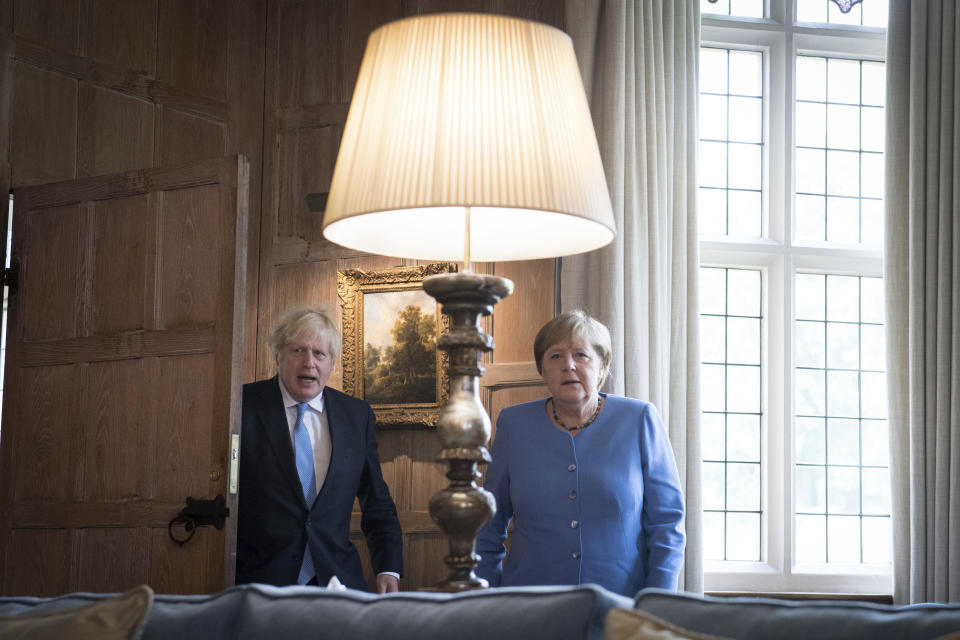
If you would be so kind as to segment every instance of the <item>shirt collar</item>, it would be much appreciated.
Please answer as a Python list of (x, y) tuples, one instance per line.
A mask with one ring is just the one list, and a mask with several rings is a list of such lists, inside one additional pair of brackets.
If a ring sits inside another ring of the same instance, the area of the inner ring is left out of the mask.
[[(290, 395), (283, 382), (278, 376), (278, 381), (285, 409), (286, 408), (295, 407), (300, 403)], [(319, 413), (323, 413), (324, 404), (323, 399), (323, 392), (322, 392), (307, 402), (310, 408), (311, 408)]]

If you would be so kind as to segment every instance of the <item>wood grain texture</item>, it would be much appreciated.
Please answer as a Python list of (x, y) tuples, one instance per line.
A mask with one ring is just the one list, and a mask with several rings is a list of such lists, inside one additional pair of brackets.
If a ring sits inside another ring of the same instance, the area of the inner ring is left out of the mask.
[(411, 446), (411, 440), (415, 432), (411, 430), (380, 430), (377, 435), (379, 455), (384, 478), (391, 491), (391, 495), (399, 512), (409, 511), (411, 502), (412, 474), (414, 462), (410, 454)]
[(443, 562), (443, 558), (450, 552), (449, 543), (445, 535), (439, 532), (433, 533), (413, 533), (405, 535), (405, 567), (406, 579), (402, 584), (402, 588), (413, 589), (420, 589), (424, 587), (435, 585), (448, 576), (449, 572), (446, 566)]
[(493, 362), (512, 362), (533, 360), (533, 344), (536, 334), (543, 325), (554, 317), (553, 302), (555, 298), (554, 282), (556, 278), (555, 259), (532, 261), (507, 262), (496, 264), (495, 274), (512, 280), (515, 286), (513, 294), (500, 302), (495, 309), (493, 319), (493, 332), (496, 348), (493, 354)]
[(168, 191), (163, 193), (159, 241), (160, 283), (158, 289), (161, 310), (160, 327), (167, 329), (208, 325), (215, 322), (217, 294), (220, 285), (218, 257), (222, 242), (218, 230), (216, 218), (207, 214), (211, 210), (218, 210), (218, 189), (211, 185), (189, 190)]
[[(80, 312), (78, 297), (82, 282), (79, 266), (84, 240), (83, 220), (77, 206), (47, 209), (39, 211), (28, 219), (26, 233), (14, 237), (14, 252), (21, 260), (21, 287), (38, 294), (23, 301), (18, 323), (12, 325), (14, 336), (26, 342), (77, 337)], [(46, 229), (56, 229), (57, 233), (46, 233)], [(24, 237), (30, 237), (33, 241), (25, 242)]]
[(15, 33), (19, 37), (39, 43), (51, 48), (74, 54), (79, 51), (80, 0), (31, 0), (14, 2), (14, 17)]
[[(150, 529), (150, 559), (148, 583), (156, 593), (214, 593), (222, 589), (223, 581), (223, 558), (210, 550), (224, 548), (224, 531), (209, 527), (200, 528), (190, 543), (181, 546), (170, 540), (166, 526)], [(189, 573), (184, 571), (183, 567), (190, 567)]]
[(90, 281), (86, 286), (90, 292), (89, 334), (113, 334), (123, 331), (132, 331), (147, 328), (144, 317), (147, 265), (145, 259), (148, 233), (152, 220), (151, 198), (147, 194), (93, 204), (92, 241), (92, 268), (89, 273)]
[(257, 344), (257, 324), (259, 300), (259, 275), (262, 187), (263, 182), (264, 114), (265, 25), (267, 0), (243, 0), (231, 3), (229, 14), (230, 22), (227, 41), (227, 153), (244, 155), (249, 163), (245, 185), (247, 214), (246, 273), (242, 344), (243, 357), (242, 382), (255, 380)]
[(322, 213), (311, 211), (307, 202), (307, 193), (325, 193), (329, 191), (334, 165), (342, 131), (342, 125), (300, 129), (295, 132), (280, 134), (278, 138), (278, 155), (280, 180), (279, 189), (280, 194), (277, 215), (277, 237), (293, 237), (312, 242), (322, 239)]
[(84, 362), (93, 362), (145, 357), (197, 354), (212, 352), (215, 346), (214, 330), (207, 328), (158, 331), (140, 331), (124, 332), (113, 335), (25, 343), (20, 356), (21, 366), (28, 367), (48, 366)]
[[(3, 0), (0, 21), (5, 29), (0, 35), (0, 85), (5, 88), (0, 94), (0, 185), (3, 190), (73, 178), (242, 153), (250, 159), (252, 170), (247, 266), (254, 276), (247, 284), (246, 298), (251, 301), (244, 324), (256, 328), (258, 287), (261, 162), (263, 143), (264, 27), (267, 0), (232, 0), (228, 5), (212, 0)], [(248, 354), (245, 378), (253, 379), (256, 336), (251, 333), (244, 342)]]
[(70, 534), (64, 529), (10, 530), (10, 537), (5, 546), (7, 551), (5, 559), (8, 570), (3, 573), (3, 586), (5, 594), (34, 594), (40, 597), (53, 597), (70, 591), (69, 585), (70, 571), (69, 564)]
[[(16, 455), (7, 454), (6, 460), (13, 465), (13, 501), (61, 502), (79, 498), (83, 475), (82, 458), (79, 454), (83, 432), (75, 427), (75, 411), (80, 399), (79, 365), (24, 369), (19, 372), (20, 379), (15, 387), (14, 414), (4, 419), (4, 437), (10, 439), (6, 444)], [(13, 425), (25, 425), (30, 428), (17, 428)]]
[(161, 164), (166, 165), (176, 164), (193, 160), (197, 158), (212, 158), (227, 154), (227, 132), (225, 124), (219, 121), (197, 115), (175, 108), (166, 106), (160, 110), (157, 142)]
[(281, 73), (278, 78), (278, 106), (283, 107), (323, 104), (347, 104), (351, 97), (347, 90), (345, 54), (346, 17), (346, 1), (336, 0), (329, 2), (303, 2), (279, 5), (278, 16), (279, 37), (278, 42), (278, 55)]
[[(5, 414), (0, 487), (0, 543), (15, 545), (17, 531), (39, 528), (67, 530), (68, 587), (116, 591), (156, 575), (159, 585), (176, 592), (217, 591), (233, 582), (233, 549), (227, 549), (228, 529), (212, 534), (199, 530), (187, 554), (170, 549), (166, 526), (189, 495), (204, 500), (226, 492), (229, 437), (239, 430), (240, 359), (242, 343), (248, 171), (245, 160), (233, 157), (192, 165), (146, 170), (23, 189), (17, 203), (18, 246), (33, 266), (29, 277), (21, 277), (18, 297), (10, 308), (13, 327), (8, 363), (9, 394)], [(43, 322), (54, 306), (36, 296), (51, 295), (74, 302), (61, 324)], [(33, 308), (41, 330), (38, 338), (25, 341), (21, 327)], [(49, 256), (29, 248), (62, 246), (58, 256)], [(28, 570), (25, 565), (3, 566), (0, 572)], [(3, 547), (2, 558), (10, 558), (14, 548)], [(53, 290), (30, 284), (55, 282)], [(33, 589), (46, 591), (47, 578)]]
[(83, 500), (93, 502), (109, 500), (129, 500), (150, 496), (151, 490), (148, 473), (153, 470), (152, 461), (133, 454), (139, 450), (153, 450), (146, 447), (140, 448), (141, 441), (151, 433), (152, 419), (142, 409), (148, 405), (149, 390), (143, 385), (145, 365), (141, 359), (89, 364), (85, 369), (86, 382), (80, 417), (74, 427), (83, 431), (84, 452), (81, 459), (84, 466), (83, 481)]
[(156, 72), (158, 12), (158, 0), (87, 0), (87, 24), (86, 53), (92, 61), (111, 67), (124, 69), (152, 77)]
[(222, 103), (226, 98), (227, 41), (229, 25), (229, 14), (216, 0), (163, 0), (160, 5), (158, 32), (158, 78), (191, 95), (203, 96)]
[(15, 84), (11, 128), (12, 132), (10, 150), (14, 186), (32, 185), (72, 178), (76, 175), (77, 108), (78, 94), (77, 81), (71, 78), (17, 62), (15, 66)]
[(155, 107), (147, 101), (114, 91), (81, 84), (79, 96), (79, 121), (88, 124), (79, 130), (77, 175), (81, 177), (104, 174), (152, 166), (154, 154), (154, 133)]
[(154, 452), (158, 463), (151, 493), (158, 499), (171, 502), (190, 496), (211, 498), (221, 488), (222, 482), (212, 482), (211, 471), (219, 471), (216, 481), (224, 477), (224, 468), (211, 468), (210, 426), (213, 419), (213, 386), (215, 361), (212, 355), (160, 359), (160, 377), (155, 386), (158, 404), (163, 413), (157, 420)]
[[(78, 560), (78, 582), (71, 587), (78, 591), (106, 593), (123, 591), (148, 582), (149, 552), (144, 554), (144, 550), (149, 550), (149, 531), (144, 529), (113, 528), (90, 528), (77, 532), (79, 545)], [(113, 549), (112, 553), (104, 554), (102, 549)]]

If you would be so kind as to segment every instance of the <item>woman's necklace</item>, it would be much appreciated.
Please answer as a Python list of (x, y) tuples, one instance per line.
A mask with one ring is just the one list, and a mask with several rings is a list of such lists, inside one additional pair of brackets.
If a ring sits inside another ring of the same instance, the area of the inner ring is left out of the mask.
[(568, 426), (561, 421), (557, 414), (555, 401), (552, 397), (550, 400), (551, 404), (552, 415), (556, 423), (561, 427), (571, 432), (586, 428), (596, 420), (600, 413), (602, 405), (602, 397), (598, 395), (597, 407), (591, 418), (581, 425)]

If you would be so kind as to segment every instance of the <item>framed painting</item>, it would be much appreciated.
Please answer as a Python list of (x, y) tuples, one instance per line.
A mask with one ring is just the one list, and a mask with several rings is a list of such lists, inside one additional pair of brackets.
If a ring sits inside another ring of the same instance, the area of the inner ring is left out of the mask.
[(435, 427), (448, 394), (448, 354), (437, 348), (438, 338), (449, 329), (449, 318), (441, 314), (439, 303), (422, 289), (422, 280), (430, 275), (457, 271), (454, 263), (437, 263), (428, 265), (376, 271), (353, 269), (338, 271), (338, 295), (342, 311), (343, 333), (342, 355), (344, 392), (367, 401), (373, 408), (380, 427)]

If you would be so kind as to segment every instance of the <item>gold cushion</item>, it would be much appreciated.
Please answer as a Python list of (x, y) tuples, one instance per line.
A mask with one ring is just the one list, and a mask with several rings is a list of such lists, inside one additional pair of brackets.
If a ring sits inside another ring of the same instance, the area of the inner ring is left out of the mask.
[(95, 639), (102, 640), (138, 640), (153, 599), (153, 593), (149, 586), (141, 585), (120, 595), (80, 607), (60, 611), (4, 617), (0, 617), (0, 636), (6, 640), (48, 640), (68, 638), (75, 640)]
[(684, 629), (674, 624), (643, 611), (620, 608), (613, 608), (608, 612), (604, 625), (604, 640), (729, 640), (720, 636), (710, 635)]

